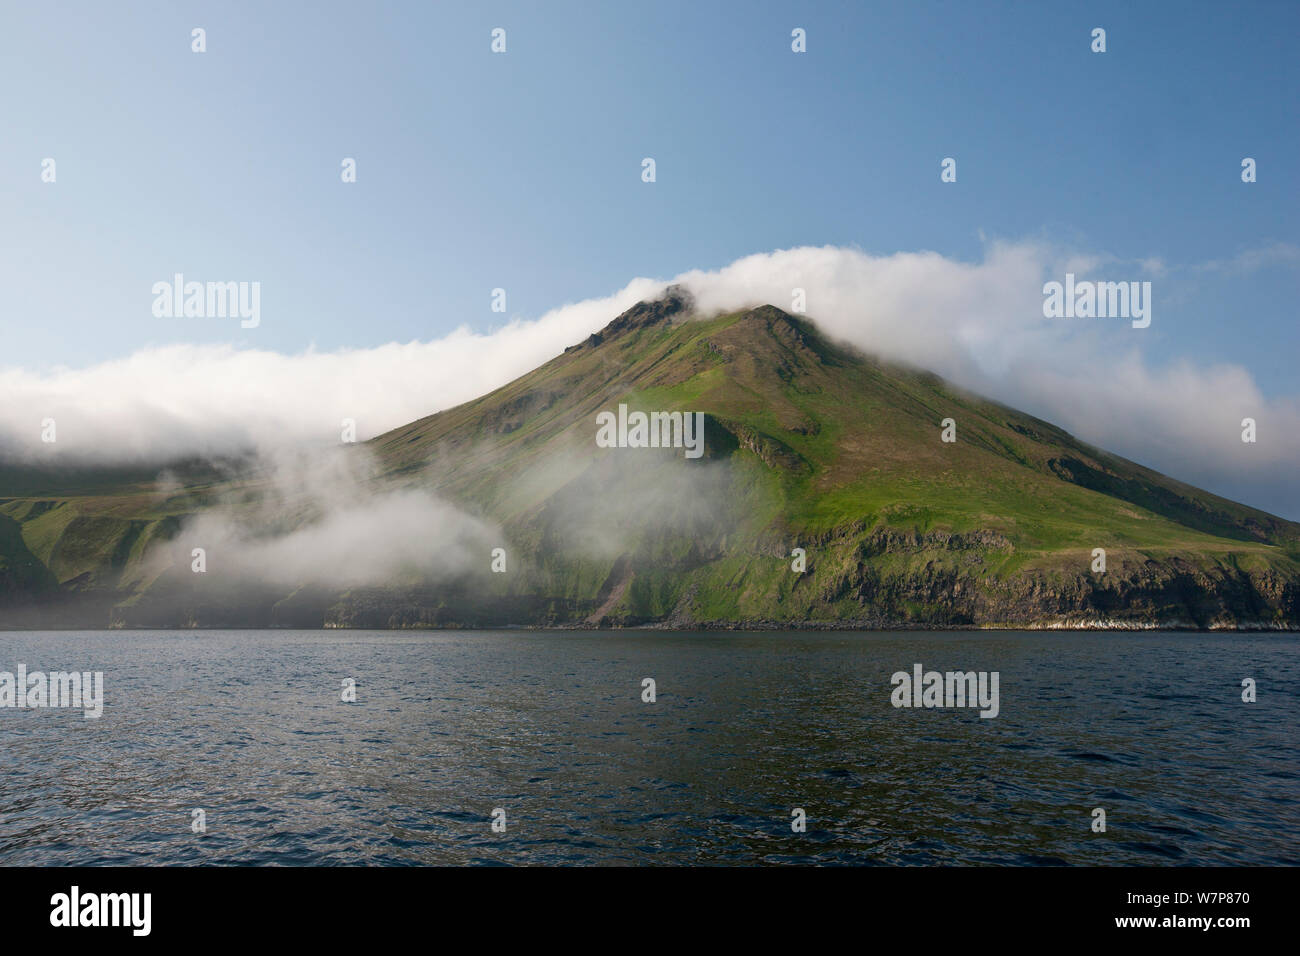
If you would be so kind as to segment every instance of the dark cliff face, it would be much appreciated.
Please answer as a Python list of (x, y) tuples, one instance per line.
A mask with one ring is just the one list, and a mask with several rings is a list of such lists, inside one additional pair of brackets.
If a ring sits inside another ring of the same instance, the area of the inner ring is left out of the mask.
[(915, 570), (895, 573), (865, 561), (848, 568), (817, 566), (815, 551), (803, 586), (809, 593), (764, 615), (714, 617), (702, 608), (701, 584), (691, 582), (693, 560), (688, 556), (673, 569), (684, 584), (670, 607), (642, 610), (629, 602), (609, 607), (609, 598), (625, 592), (633, 578), (650, 571), (625, 556), (599, 590), (586, 597), (563, 593), (493, 594), (471, 579), (432, 586), (403, 588), (305, 589), (286, 595), (247, 583), (224, 594), (175, 591), (151, 596), (133, 606), (115, 606), (88, 598), (12, 609), (11, 626), (101, 627), (411, 628), (527, 626), (550, 627), (640, 626), (707, 629), (744, 627), (923, 628), (945, 627), (1254, 629), (1295, 628), (1300, 620), (1300, 584), (1271, 572), (1246, 572), (1220, 568), (1207, 571), (1180, 562), (1158, 563), (1100, 581), (1089, 575), (1022, 574), (1005, 580), (989, 579), (973, 559), (968, 568), (940, 568), (927, 561)]
[(693, 300), (689, 292), (680, 286), (669, 286), (658, 300), (644, 301), (636, 304), (609, 322), (598, 334), (601, 341), (634, 330), (648, 328), (678, 318), (684, 318), (690, 311), (693, 306)]
[(582, 342), (564, 349), (566, 354), (583, 348), (592, 349), (602, 345), (606, 340), (631, 331), (649, 328), (674, 321), (684, 320), (690, 314), (693, 307), (693, 298), (686, 288), (674, 285), (668, 287), (659, 299), (639, 302), (613, 319), (601, 330), (592, 334)]
[[(1300, 525), (1203, 492), (1080, 442), (1053, 425), (951, 388), (933, 375), (890, 365), (827, 340), (814, 325), (769, 305), (719, 317), (699, 316), (685, 291), (671, 288), (658, 301), (639, 303), (551, 362), (480, 399), (404, 426), (367, 443), (375, 473), (355, 494), (425, 493), (490, 527), (510, 559), (503, 574), (490, 571), (486, 545), (452, 545), (430, 527), (427, 548), (441, 557), (438, 572), (348, 586), (311, 578), (275, 583), (231, 557), (198, 576), (174, 552), (192, 523), (217, 501), (252, 501), (259, 486), (237, 473), (186, 473), (181, 492), (162, 498), (137, 481), (45, 495), (0, 473), (0, 627), (292, 627), (660, 626), (673, 627), (1300, 627)], [(692, 460), (679, 448), (597, 447), (596, 416), (621, 404), (638, 411), (701, 413), (704, 454)], [(249, 511), (250, 533), (272, 537), (320, 516), (284, 491), (273, 531)], [(343, 567), (365, 560), (343, 551), (328, 558)], [(956, 421), (956, 441), (942, 441), (940, 422)]]

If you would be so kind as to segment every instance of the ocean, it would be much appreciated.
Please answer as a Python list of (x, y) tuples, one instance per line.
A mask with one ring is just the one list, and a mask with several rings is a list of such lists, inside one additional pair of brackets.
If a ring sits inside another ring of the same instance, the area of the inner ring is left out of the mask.
[[(88, 719), (81, 708), (0, 706), (0, 864), (194, 864), (355, 865), (491, 864), (1184, 865), (1300, 863), (1300, 660), (1293, 634), (1020, 632), (280, 631), (0, 632), (0, 672), (103, 672), (103, 716)], [(998, 715), (982, 718), (978, 707), (895, 707), (892, 674), (928, 670), (997, 674)], [(1256, 701), (1242, 702), (1245, 678), (1256, 681)]]

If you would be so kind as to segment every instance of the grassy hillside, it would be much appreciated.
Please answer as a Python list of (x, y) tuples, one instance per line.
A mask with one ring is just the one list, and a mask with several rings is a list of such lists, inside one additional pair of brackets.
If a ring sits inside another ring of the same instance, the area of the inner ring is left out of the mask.
[[(642, 303), (535, 371), (477, 400), (406, 425), (366, 443), (377, 469), (364, 486), (376, 495), (403, 489), (431, 493), (501, 530), (509, 571), (493, 575), (483, 554), (467, 554), (458, 573), (379, 587), (323, 587), (308, 579), (270, 593), (247, 581), (201, 592), (183, 575), (151, 565), (149, 556), (210, 501), (260, 494), (256, 475), (232, 481), (193, 465), (176, 495), (158, 495), (139, 480), (114, 487), (61, 477), (65, 494), (38, 493), (29, 476), (0, 473), (0, 513), (22, 532), (0, 535), (0, 554), (14, 565), (26, 550), (60, 587), (112, 595), (117, 623), (209, 623), (248, 611), (250, 623), (392, 626), (519, 623), (750, 626), (813, 622), (831, 625), (1073, 625), (1296, 626), (1300, 619), (1300, 525), (1212, 495), (1078, 441), (1050, 424), (954, 388), (927, 372), (891, 365), (829, 341), (812, 324), (769, 306), (705, 320), (689, 317), (686, 301), (672, 293), (660, 302)], [(634, 410), (706, 413), (705, 456), (692, 461), (675, 449), (597, 448), (595, 415), (622, 402)], [(312, 520), (311, 510), (286, 501), (284, 527)], [(1094, 548), (1106, 549), (1106, 572), (1091, 571)], [(941, 442), (942, 420), (955, 420), (956, 442)], [(791, 570), (793, 548), (806, 550), (806, 570)]]

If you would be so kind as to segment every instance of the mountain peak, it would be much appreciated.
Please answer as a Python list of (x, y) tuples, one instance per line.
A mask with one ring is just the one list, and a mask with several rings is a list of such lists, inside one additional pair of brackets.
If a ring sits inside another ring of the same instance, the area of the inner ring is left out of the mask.
[[(685, 319), (693, 314), (695, 303), (693, 295), (685, 287), (675, 284), (667, 287), (658, 299), (640, 301), (617, 316), (598, 332), (594, 332), (582, 342), (564, 349), (567, 354), (584, 348), (593, 348), (625, 333)], [(807, 335), (809, 328), (796, 317), (769, 303), (746, 309), (737, 316), (746, 329), (753, 328), (753, 323), (762, 323), (772, 335), (788, 344), (809, 345)]]
[(649, 327), (679, 317), (689, 315), (694, 305), (694, 299), (689, 290), (682, 286), (675, 284), (667, 287), (658, 299), (640, 301), (610, 321), (605, 327), (577, 345), (568, 347), (564, 351), (569, 352), (585, 347), (594, 347), (611, 338), (632, 330)]

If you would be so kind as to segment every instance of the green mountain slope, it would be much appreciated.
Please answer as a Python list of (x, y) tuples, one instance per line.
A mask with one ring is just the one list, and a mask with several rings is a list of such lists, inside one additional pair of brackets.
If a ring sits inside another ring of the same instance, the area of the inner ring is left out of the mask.
[[(885, 363), (829, 341), (810, 323), (768, 306), (706, 320), (690, 317), (685, 297), (671, 292), (661, 302), (641, 303), (562, 355), (489, 395), (383, 434), (355, 452), (374, 458), (365, 493), (430, 492), (495, 530), (434, 576), (360, 586), (323, 585), (306, 578), (286, 585), (228, 578), (222, 586), (151, 559), (191, 516), (218, 499), (250, 500), (265, 492), (254, 473), (231, 479), (192, 468), (171, 497), (145, 494), (140, 485), (39, 494), (0, 472), (0, 514), (18, 526), (22, 545), (59, 584), (46, 608), (75, 605), (66, 595), (79, 589), (85, 614), (107, 613), (116, 624), (263, 624), (356, 626), (665, 624), (670, 626), (893, 625), (1296, 627), (1300, 622), (1300, 525), (1204, 492), (1078, 441), (1050, 424), (954, 388), (931, 374)], [(705, 413), (705, 454), (692, 461), (680, 449), (598, 448), (595, 416), (623, 403), (633, 410)], [(289, 503), (280, 529), (313, 521), (312, 509)], [(489, 545), (505, 550), (505, 573), (490, 571)], [(955, 422), (956, 441), (941, 441), (943, 420)], [(1091, 570), (1097, 548), (1105, 550), (1105, 572)], [(796, 547), (806, 553), (804, 571), (791, 569)], [(14, 543), (0, 526), (0, 550)]]

